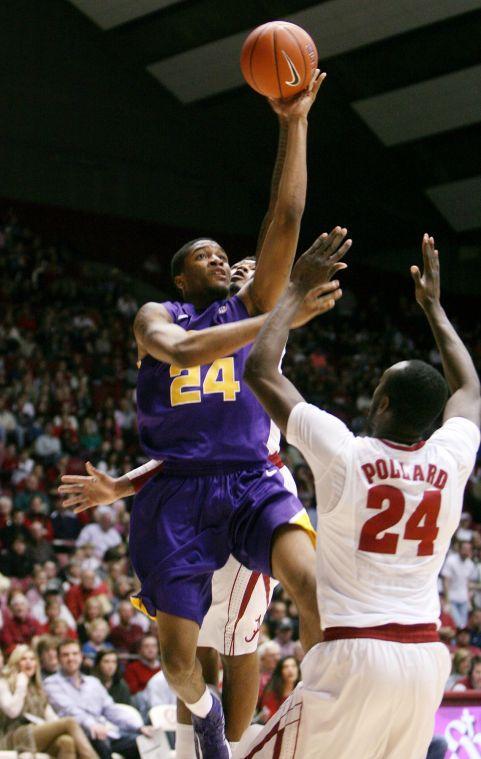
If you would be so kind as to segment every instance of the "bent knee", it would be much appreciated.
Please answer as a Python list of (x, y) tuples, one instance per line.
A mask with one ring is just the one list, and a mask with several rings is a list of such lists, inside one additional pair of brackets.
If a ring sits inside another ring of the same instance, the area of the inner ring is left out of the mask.
[(75, 747), (75, 742), (71, 735), (64, 734), (56, 738), (55, 745), (58, 750), (73, 752)]
[(72, 717), (65, 717), (60, 720), (62, 726), (68, 734), (69, 733), (70, 733), (77, 729), (78, 727), (76, 720)]
[(166, 650), (162, 652), (162, 668), (167, 681), (171, 684), (177, 684), (187, 682), (192, 677), (195, 666), (195, 657), (181, 653), (183, 652)]

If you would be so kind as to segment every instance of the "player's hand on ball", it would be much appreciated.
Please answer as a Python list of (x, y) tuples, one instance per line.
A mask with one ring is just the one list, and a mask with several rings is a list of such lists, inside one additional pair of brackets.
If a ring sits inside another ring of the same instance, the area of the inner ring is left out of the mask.
[(58, 489), (59, 494), (66, 497), (62, 504), (63, 508), (70, 508), (75, 506), (74, 511), (78, 513), (93, 507), (100, 505), (106, 505), (111, 503), (116, 499), (115, 486), (115, 480), (103, 472), (97, 469), (89, 462), (85, 465), (89, 476), (71, 475), (65, 475), (61, 477), (62, 484)]
[(335, 305), (336, 301), (342, 297), (342, 291), (339, 286), (339, 281), (335, 280), (320, 285), (307, 293), (292, 323), (292, 327), (296, 328), (304, 325), (317, 316), (331, 310)]
[(424, 234), (422, 243), (423, 265), (423, 273), (421, 274), (419, 267), (414, 265), (410, 269), (415, 285), (415, 296), (418, 303), (423, 309), (440, 301), (440, 273), (438, 251), (435, 247), (435, 243), (434, 238)]
[(306, 117), (316, 98), (319, 90), (323, 82), (326, 77), (326, 73), (322, 72), (317, 68), (313, 73), (308, 89), (302, 92), (298, 95), (290, 100), (274, 99), (269, 99), (271, 106), (280, 119), (287, 121), (292, 118)]
[(329, 234), (323, 233), (299, 259), (294, 267), (291, 280), (305, 295), (311, 290), (329, 281), (339, 271), (347, 267), (341, 260), (351, 246), (352, 240), (346, 239), (347, 229), (336, 226)]

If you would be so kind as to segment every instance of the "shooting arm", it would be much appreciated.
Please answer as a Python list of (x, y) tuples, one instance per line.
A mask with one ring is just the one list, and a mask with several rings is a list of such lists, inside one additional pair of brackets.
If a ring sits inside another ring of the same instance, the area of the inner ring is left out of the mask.
[(189, 367), (210, 363), (217, 359), (231, 354), (253, 341), (265, 320), (265, 315), (240, 321), (224, 324), (197, 331), (186, 331), (171, 322), (168, 314), (164, 307), (155, 303), (147, 303), (140, 309), (134, 323), (134, 331), (141, 357), (147, 354), (158, 360), (181, 367)]
[(272, 220), (279, 192), (279, 185), (284, 165), (287, 147), (287, 141), (288, 125), (285, 117), (279, 114), (279, 135), (277, 153), (271, 182), (269, 206), (262, 222), (258, 237), (256, 249), (256, 257), (259, 258), (265, 239), (268, 230)]

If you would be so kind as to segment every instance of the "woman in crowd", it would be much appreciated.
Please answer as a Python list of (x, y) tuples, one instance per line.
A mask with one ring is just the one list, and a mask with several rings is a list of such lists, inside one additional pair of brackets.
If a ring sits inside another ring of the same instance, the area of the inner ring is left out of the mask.
[(260, 712), (258, 720), (263, 723), (267, 722), (292, 692), (300, 679), (300, 672), (299, 665), (295, 657), (291, 656), (287, 656), (279, 660), (275, 668), (271, 678), (265, 689), (260, 701)]
[(469, 675), (456, 683), (452, 689), (455, 691), (459, 691), (472, 690), (481, 691), (481, 656), (474, 656), (471, 661), (469, 669)]
[(470, 669), (471, 659), (472, 658), (469, 649), (463, 649), (461, 648), (456, 651), (453, 657), (452, 664), (452, 670), (445, 687), (445, 691), (453, 690), (455, 685), (460, 681), (467, 677)]
[[(33, 650), (28, 645), (19, 645), (12, 652), (0, 677), (0, 749), (36, 752), (45, 752), (60, 759), (98, 759), (96, 752), (92, 748), (83, 731), (72, 718), (58, 718), (48, 703), (40, 678), (40, 669)], [(28, 721), (33, 719), (44, 721), (39, 724)]]
[(99, 679), (115, 702), (132, 705), (132, 699), (128, 687), (119, 670), (118, 659), (117, 653), (111, 650), (103, 649), (97, 653), (95, 660), (95, 666), (91, 673)]

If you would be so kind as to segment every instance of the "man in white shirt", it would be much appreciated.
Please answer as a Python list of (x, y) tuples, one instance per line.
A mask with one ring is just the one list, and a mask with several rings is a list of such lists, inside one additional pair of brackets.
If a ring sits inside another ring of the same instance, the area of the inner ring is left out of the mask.
[(119, 533), (113, 525), (114, 514), (112, 508), (108, 506), (99, 506), (96, 511), (96, 515), (97, 521), (85, 526), (81, 531), (75, 545), (79, 547), (87, 544), (91, 544), (95, 546), (95, 556), (102, 559), (107, 550), (121, 544), (121, 537)]
[(444, 566), (441, 573), (443, 578), (446, 597), (449, 602), (451, 613), (458, 628), (462, 628), (466, 627), (469, 613), (469, 584), (476, 581), (478, 577), (476, 566), (472, 560), (472, 546), (470, 542), (465, 541), (460, 544), (458, 549), (447, 556)]
[[(439, 372), (421, 361), (403, 361), (386, 370), (375, 390), (369, 414), (369, 437), (355, 437), (341, 420), (305, 402), (294, 386), (277, 369), (292, 317), (301, 298), (326, 296), (329, 281), (341, 266), (338, 255), (327, 255), (317, 243), (298, 261), (288, 289), (258, 335), (246, 365), (245, 379), (289, 442), (299, 448), (313, 470), (318, 507), (317, 596), (324, 641), (309, 650), (302, 664), (303, 681), (250, 746), (239, 754), (246, 759), (301, 758), (425, 759), (433, 732), (434, 718), (450, 668), (450, 657), (437, 632), (440, 612), (437, 579), (461, 515), (464, 489), (473, 466), (480, 439), (481, 402), (480, 383), (470, 356), (440, 305), (439, 260), (432, 237), (423, 236), (424, 273), (412, 266), (417, 301), (426, 315), (437, 344), (449, 390)], [(337, 282), (331, 282), (331, 308), (340, 294)], [(443, 411), (443, 424), (432, 436), (429, 431)]]

